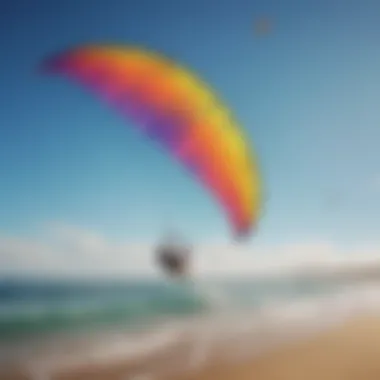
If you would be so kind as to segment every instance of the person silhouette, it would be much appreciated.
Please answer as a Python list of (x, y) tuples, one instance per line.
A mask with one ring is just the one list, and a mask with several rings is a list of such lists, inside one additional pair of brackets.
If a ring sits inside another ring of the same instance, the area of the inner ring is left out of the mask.
[(171, 277), (181, 277), (187, 275), (189, 270), (189, 266), (190, 258), (192, 250), (190, 246), (187, 246), (179, 242), (177, 238), (173, 239), (171, 236), (170, 239), (167, 239), (156, 248), (156, 259), (159, 266), (163, 269), (165, 273)]

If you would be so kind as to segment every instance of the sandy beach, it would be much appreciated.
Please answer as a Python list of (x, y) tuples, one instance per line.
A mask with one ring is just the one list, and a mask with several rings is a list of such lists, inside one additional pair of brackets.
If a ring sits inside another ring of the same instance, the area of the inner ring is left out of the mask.
[(186, 380), (194, 379), (201, 380), (209, 380), (213, 379), (228, 380), (238, 379), (243, 380), (253, 379), (262, 380), (322, 380), (364, 380), (380, 379), (380, 318), (361, 318), (350, 322), (341, 327), (310, 340), (289, 346), (237, 365), (223, 365), (223, 363), (216, 363), (195, 374), (183, 375), (175, 378)]
[[(227, 363), (221, 359), (210, 360), (204, 367), (193, 371), (186, 371), (167, 375), (162, 379), (195, 380), (248, 380), (252, 379), (263, 380), (322, 380), (376, 380), (380, 379), (380, 318), (368, 317), (363, 317), (351, 321), (335, 329), (308, 340), (289, 345), (263, 355), (237, 363)], [(63, 374), (54, 378), (58, 380), (103, 380), (152, 379), (159, 378), (148, 370), (159, 364), (160, 360), (154, 364), (149, 362), (150, 358), (143, 362), (117, 366), (95, 370), (90, 368), (72, 373)], [(170, 360), (170, 354), (166, 359)], [(176, 352), (175, 357), (180, 353)]]
[(380, 287), (378, 283), (349, 286), (331, 294), (265, 303), (261, 308), (241, 310), (223, 309), (215, 313), (194, 316), (183, 320), (167, 321), (141, 333), (125, 334), (123, 330), (80, 337), (57, 336), (45, 346), (27, 341), (21, 346), (23, 354), (0, 364), (0, 380), (215, 380), (255, 379), (260, 380), (341, 380), (380, 380), (380, 308), (379, 297)]
[(1, 380), (17, 380), (26, 379), (45, 380), (49, 379), (56, 380), (151, 380), (155, 379), (172, 380), (246, 380), (250, 379), (265, 380), (331, 380), (380, 380), (380, 317), (370, 313), (349, 318), (324, 331), (320, 331), (312, 336), (300, 338), (295, 341), (283, 343), (264, 352), (235, 360), (226, 360), (226, 356), (221, 353), (229, 351), (228, 342), (215, 348), (213, 353), (203, 363), (192, 368), (187, 363), (190, 346), (187, 341), (182, 341), (163, 352), (126, 362), (121, 361), (110, 364), (96, 365), (85, 365), (79, 368), (64, 370), (49, 375), (40, 373), (29, 374), (14, 370), (1, 373)]

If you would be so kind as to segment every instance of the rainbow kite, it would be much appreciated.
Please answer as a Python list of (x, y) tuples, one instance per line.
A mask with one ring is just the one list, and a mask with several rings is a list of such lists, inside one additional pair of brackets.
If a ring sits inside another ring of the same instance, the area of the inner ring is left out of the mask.
[(63, 53), (45, 61), (43, 65), (44, 70), (64, 74), (89, 88), (104, 100), (135, 121), (134, 125), (151, 138), (160, 142), (169, 152), (195, 175), (211, 192), (225, 211), (236, 238), (247, 236), (256, 225), (260, 209), (260, 181), (256, 161), (240, 129), (227, 110), (217, 99), (213, 92), (198, 78), (186, 69), (160, 55), (133, 47), (95, 46), (84, 46)]

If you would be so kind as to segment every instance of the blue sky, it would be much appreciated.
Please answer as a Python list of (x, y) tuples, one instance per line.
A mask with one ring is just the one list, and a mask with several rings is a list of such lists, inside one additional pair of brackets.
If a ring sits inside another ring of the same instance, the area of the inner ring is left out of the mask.
[[(253, 142), (259, 155), (267, 199), (264, 216), (252, 244), (264, 245), (319, 238), (332, 240), (344, 245), (377, 240), (380, 220), (380, 46), (380, 4), (376, 1), (285, 1), (201, 0), (191, 1), (145, 0), (127, 1), (105, 0), (77, 1), (56, 2), (38, 0), (31, 2), (9, 2), (0, 15), (0, 43), (2, 48), (0, 85), (0, 231), (7, 235), (32, 237), (42, 225), (56, 221), (100, 232), (114, 241), (142, 240), (153, 241), (159, 237), (163, 227), (177, 226), (180, 231), (194, 241), (228, 239), (229, 230), (222, 212), (205, 190), (168, 156), (129, 127), (116, 113), (75, 85), (61, 78), (41, 75), (37, 70), (40, 61), (50, 54), (80, 43), (105, 42), (140, 45), (157, 50), (189, 66), (215, 88), (233, 111)], [(264, 38), (253, 34), (253, 21), (256, 16), (267, 16), (274, 24), (273, 32)]]

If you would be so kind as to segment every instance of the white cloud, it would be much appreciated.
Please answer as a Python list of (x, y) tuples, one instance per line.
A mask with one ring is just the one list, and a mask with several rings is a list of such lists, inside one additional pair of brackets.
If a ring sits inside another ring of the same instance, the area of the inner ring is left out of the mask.
[(350, 249), (342, 249), (330, 242), (315, 242), (298, 243), (268, 247), (259, 249), (252, 248), (242, 249), (210, 247), (205, 247), (204, 252), (200, 252), (199, 257), (199, 268), (201, 272), (238, 273), (244, 274), (277, 273), (283, 273), (295, 271), (301, 271), (304, 269), (320, 271), (362, 266), (370, 266), (376, 263), (380, 267), (380, 244), (376, 246), (354, 247)]
[[(153, 275), (158, 273), (153, 260), (153, 245), (144, 242), (119, 244), (110, 241), (100, 234), (87, 230), (61, 224), (51, 224), (46, 230), (44, 236), (34, 240), (5, 236), (0, 236), (0, 273), (20, 273), (83, 276), (91, 275), (98, 276), (108, 276)], [(217, 275), (232, 274), (239, 274), (243, 275), (285, 272), (295, 270), (318, 270), (364, 265), (370, 266), (377, 262), (380, 268), (380, 244), (369, 246), (359, 246), (348, 249), (343, 249), (330, 242), (320, 240), (268, 247), (212, 245), (205, 245), (197, 247), (194, 259), (194, 272), (200, 275), (213, 274)]]
[(48, 227), (43, 237), (38, 240), (29, 240), (20, 238), (0, 236), (0, 273), (18, 273), (70, 275), (93, 275), (110, 276), (131, 275), (135, 274), (148, 275), (153, 274), (154, 270), (147, 244), (113, 244), (99, 234), (79, 228), (57, 224)]

